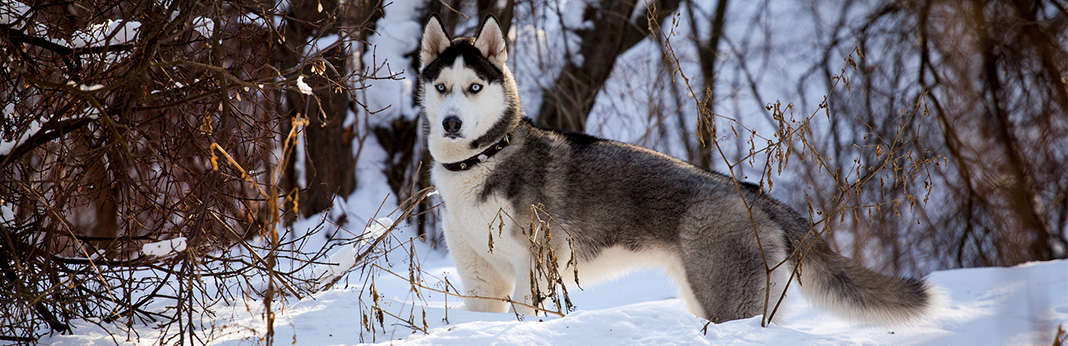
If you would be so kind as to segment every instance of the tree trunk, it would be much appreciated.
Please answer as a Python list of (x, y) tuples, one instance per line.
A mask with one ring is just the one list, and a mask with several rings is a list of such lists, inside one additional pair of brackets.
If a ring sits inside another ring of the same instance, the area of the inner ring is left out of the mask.
[[(569, 57), (568, 62), (555, 81), (552, 88), (544, 93), (537, 120), (540, 125), (568, 131), (584, 131), (586, 120), (593, 106), (595, 98), (609, 76), (619, 56), (648, 36), (650, 24), (648, 15), (640, 16), (632, 20), (630, 14), (635, 12), (636, 0), (604, 0), (597, 7), (597, 12), (587, 8), (587, 15), (594, 23), (593, 29), (577, 31), (582, 43), (577, 55), (584, 58), (579, 66)], [(681, 0), (660, 0), (651, 5), (653, 16), (658, 23), (677, 9)]]
[[(335, 195), (346, 196), (355, 189), (355, 164), (350, 136), (345, 136), (344, 120), (350, 107), (350, 96), (344, 92), (336, 92), (331, 81), (343, 79), (337, 73), (345, 73), (346, 53), (343, 45), (336, 47), (322, 55), (333, 68), (319, 74), (312, 71), (313, 61), (304, 61), (304, 47), (291, 45), (303, 45), (311, 37), (319, 37), (339, 33), (334, 23), (338, 18), (337, 1), (326, 0), (318, 2), (296, 2), (289, 14), (293, 19), (286, 22), (285, 29), (286, 43), (276, 48), (276, 57), (282, 71), (302, 64), (306, 65), (301, 71), (305, 81), (313, 90), (313, 95), (306, 95), (292, 90), (286, 91), (282, 113), (291, 118), (301, 115), (309, 120), (303, 138), (305, 153), (305, 176), (306, 186), (298, 194), (298, 209), (301, 216), (307, 217), (331, 207)], [(284, 159), (286, 175), (282, 182), (286, 192), (291, 193), (297, 186), (294, 157), (288, 157)], [(283, 129), (282, 133), (288, 133), (288, 129)], [(291, 203), (285, 210), (291, 210)]]
[[(698, 118), (697, 130), (698, 140), (696, 144), (696, 150), (692, 151), (695, 156), (690, 158), (690, 162), (702, 168), (711, 170), (712, 166), (711, 160), (713, 144), (714, 112), (716, 69), (716, 57), (718, 53), (718, 44), (723, 35), (723, 28), (725, 21), (725, 13), (727, 9), (727, 0), (718, 0), (710, 31), (710, 39), (706, 44), (696, 39), (701, 69), (705, 87), (705, 91), (700, 102), (701, 108), (701, 113)], [(696, 29), (696, 21), (693, 8), (694, 4), (692, 0), (690, 4), (691, 10), (689, 11), (691, 24)]]

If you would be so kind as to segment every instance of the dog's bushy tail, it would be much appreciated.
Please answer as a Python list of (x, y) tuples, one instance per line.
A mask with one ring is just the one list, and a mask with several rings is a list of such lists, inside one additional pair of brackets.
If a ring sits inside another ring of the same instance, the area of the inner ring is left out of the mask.
[(798, 246), (795, 256), (800, 256), (799, 280), (801, 292), (816, 305), (833, 313), (853, 320), (883, 324), (900, 324), (912, 322), (923, 318), (933, 305), (936, 298), (936, 291), (922, 279), (890, 276), (876, 272), (834, 252), (824, 240), (808, 235), (811, 240), (790, 244)]
[(931, 308), (944, 298), (942, 292), (921, 279), (885, 275), (867, 268), (855, 261), (844, 257), (833, 251), (827, 243), (811, 230), (811, 224), (794, 210), (776, 200), (765, 198), (759, 204), (782, 228), (789, 259), (798, 275), (794, 276), (803, 295), (819, 307), (843, 317), (858, 321), (883, 324), (903, 324), (923, 319)]

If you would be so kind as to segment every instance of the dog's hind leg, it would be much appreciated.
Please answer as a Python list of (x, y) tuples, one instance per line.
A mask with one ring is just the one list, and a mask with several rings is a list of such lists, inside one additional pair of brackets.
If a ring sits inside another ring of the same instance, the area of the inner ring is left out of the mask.
[[(694, 313), (716, 323), (762, 315), (766, 300), (773, 306), (779, 297), (781, 282), (775, 277), (771, 277), (772, 291), (768, 292), (769, 275), (767, 269), (775, 266), (784, 256), (780, 233), (776, 226), (757, 215), (751, 216), (747, 213), (737, 211), (720, 215), (715, 218), (695, 218), (682, 225), (680, 231), (680, 252), (686, 280), (696, 302), (688, 304), (693, 310), (697, 304), (701, 310)], [(730, 207), (720, 206), (719, 210), (729, 212)], [(761, 242), (756, 241), (759, 233)]]

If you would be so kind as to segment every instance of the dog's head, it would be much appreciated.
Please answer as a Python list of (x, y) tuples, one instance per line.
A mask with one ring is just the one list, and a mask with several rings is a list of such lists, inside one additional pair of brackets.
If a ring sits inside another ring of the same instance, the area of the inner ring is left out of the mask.
[(450, 39), (437, 16), (432, 16), (425, 26), (421, 43), (420, 98), (425, 118), (428, 146), (433, 157), (440, 162), (453, 162), (467, 159), (500, 140), (518, 124), (520, 116), (519, 103), (514, 79), (506, 64), (507, 58), (506, 39), (497, 20), (492, 15), (485, 18), (476, 37)]

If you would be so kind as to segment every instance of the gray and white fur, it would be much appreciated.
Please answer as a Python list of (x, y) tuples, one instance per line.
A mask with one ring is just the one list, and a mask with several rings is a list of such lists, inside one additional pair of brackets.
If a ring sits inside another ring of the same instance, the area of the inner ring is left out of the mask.
[[(430, 173), (441, 197), (444, 235), (467, 295), (513, 299), (536, 307), (537, 297), (532, 297), (531, 285), (546, 285), (530, 275), (535, 258), (529, 241), (533, 205), (552, 218), (555, 234), (551, 242), (565, 283), (573, 283), (576, 271), (583, 284), (616, 276), (638, 267), (661, 267), (676, 281), (680, 296), (694, 314), (716, 322), (747, 318), (771, 312), (789, 281), (800, 286), (801, 292), (819, 306), (842, 316), (865, 322), (889, 323), (910, 321), (922, 317), (932, 304), (932, 288), (920, 279), (892, 277), (877, 273), (833, 252), (826, 242), (814, 236), (808, 220), (754, 186), (642, 147), (578, 134), (542, 129), (523, 118), (515, 81), (507, 65), (506, 40), (496, 19), (488, 15), (475, 38), (450, 39), (435, 15), (425, 25), (420, 52), (421, 63), (419, 87), (428, 147), (435, 161)], [(506, 312), (510, 305), (503, 300), (465, 299), (465, 306), (473, 311)], [(486, 155), (488, 149), (501, 143), (505, 136), (510, 136), (499, 151)], [(446, 165), (462, 162), (463, 170), (446, 170)], [(533, 309), (516, 305), (517, 311), (532, 315)], [(574, 257), (577, 271), (566, 262)]]

